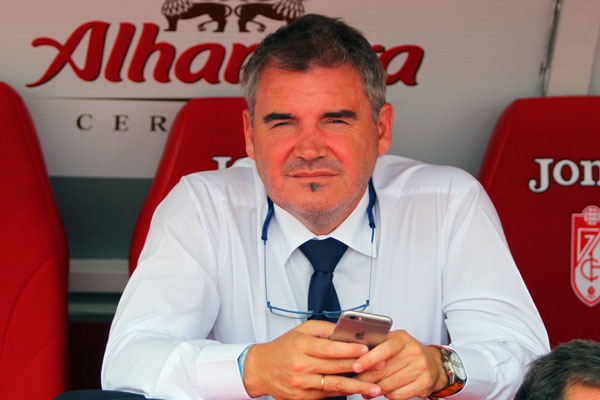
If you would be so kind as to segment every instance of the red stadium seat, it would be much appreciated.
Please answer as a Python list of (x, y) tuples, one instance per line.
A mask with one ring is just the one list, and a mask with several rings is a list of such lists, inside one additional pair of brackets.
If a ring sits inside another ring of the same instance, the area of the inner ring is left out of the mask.
[(0, 175), (3, 188), (0, 198), (0, 253), (4, 255), (0, 267), (0, 399), (6, 400), (37, 399), (51, 399), (66, 389), (66, 347), (68, 248), (64, 229), (51, 189), (39, 142), (33, 122), (23, 101), (13, 89), (0, 81)]
[(499, 213), (511, 251), (547, 327), (552, 346), (577, 338), (600, 340), (600, 96), (518, 99), (508, 106), (498, 121), (489, 143), (479, 175), (479, 179), (489, 194)]
[(228, 98), (200, 98), (189, 101), (179, 112), (172, 126), (153, 182), (137, 221), (130, 247), (129, 260), (130, 274), (134, 271), (142, 248), (146, 238), (152, 216), (157, 206), (183, 175), (199, 171), (217, 169), (218, 163), (214, 157), (229, 157), (233, 160), (246, 156), (243, 129), (242, 111), (247, 107), (245, 99), (240, 97)]

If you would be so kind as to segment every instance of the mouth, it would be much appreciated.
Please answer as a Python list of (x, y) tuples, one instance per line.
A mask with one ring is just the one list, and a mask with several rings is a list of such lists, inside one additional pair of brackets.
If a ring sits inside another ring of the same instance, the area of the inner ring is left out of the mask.
[(289, 176), (293, 178), (302, 181), (318, 181), (331, 179), (337, 175), (336, 173), (329, 171), (301, 171), (295, 172)]

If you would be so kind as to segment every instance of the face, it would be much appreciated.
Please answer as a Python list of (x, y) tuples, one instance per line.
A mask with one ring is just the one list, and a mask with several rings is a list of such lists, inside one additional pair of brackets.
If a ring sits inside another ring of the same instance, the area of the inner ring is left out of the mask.
[(305, 72), (289, 71), (268, 66), (262, 73), (257, 88), (254, 122), (253, 127), (247, 110), (244, 115), (244, 121), (247, 153), (254, 160), (268, 194), (273, 201), (296, 217), (315, 234), (325, 234), (330, 232), (352, 212), (365, 190), (375, 164), (377, 156), (386, 152), (390, 147), (392, 131), (393, 111), (391, 105), (387, 104), (382, 107), (377, 124), (373, 121), (371, 108), (358, 73), (351, 65), (347, 64), (337, 68), (314, 67)]
[(600, 400), (600, 388), (588, 386), (585, 386), (580, 384), (576, 384), (569, 387), (566, 393), (566, 400)]

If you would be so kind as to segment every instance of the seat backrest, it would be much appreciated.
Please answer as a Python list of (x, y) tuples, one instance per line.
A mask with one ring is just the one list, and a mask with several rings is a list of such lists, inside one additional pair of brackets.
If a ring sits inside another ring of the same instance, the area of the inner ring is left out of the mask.
[(65, 233), (50, 185), (35, 127), (23, 101), (13, 89), (0, 81), (0, 181), (4, 186), (0, 200), (0, 252), (2, 258), (0, 268), (0, 399), (51, 399), (66, 390), (66, 342), (68, 251)]
[(247, 107), (245, 99), (241, 97), (225, 97), (221, 98), (200, 98), (189, 101), (178, 113), (169, 133), (166, 144), (152, 184), (137, 221), (130, 246), (129, 261), (130, 274), (134, 271), (141, 251), (145, 241), (154, 210), (183, 175), (199, 171), (217, 169), (219, 165), (230, 157), (232, 161), (242, 157), (246, 156), (243, 129), (242, 111)]
[(591, 96), (517, 99), (502, 114), (491, 137), (478, 178), (489, 194), (499, 213), (511, 251), (545, 323), (553, 346), (577, 338), (600, 340), (600, 195), (600, 97)]

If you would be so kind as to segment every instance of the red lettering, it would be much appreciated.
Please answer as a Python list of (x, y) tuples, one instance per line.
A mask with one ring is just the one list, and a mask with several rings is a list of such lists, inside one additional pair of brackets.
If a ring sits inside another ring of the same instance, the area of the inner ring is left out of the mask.
[(155, 40), (158, 34), (159, 29), (158, 25), (150, 23), (144, 23), (142, 33), (132, 59), (128, 72), (128, 78), (135, 82), (144, 82), (143, 72), (146, 64), (150, 56), (157, 51), (159, 52), (159, 58), (156, 65), (153, 76), (156, 81), (165, 83), (170, 81), (169, 72), (175, 56), (175, 49), (173, 45), (165, 42), (156, 43)]
[[(188, 49), (179, 57), (175, 66), (175, 74), (178, 79), (185, 83), (193, 83), (203, 78), (210, 83), (215, 84), (220, 82), (218, 76), (225, 54), (225, 47), (216, 43), (203, 43), (192, 47)], [(191, 64), (196, 56), (205, 51), (209, 51), (209, 56), (203, 68), (196, 72), (191, 72)]]
[[(93, 21), (84, 24), (77, 28), (66, 41), (64, 45), (51, 38), (37, 38), (31, 43), (34, 47), (47, 45), (55, 47), (58, 51), (58, 53), (42, 77), (37, 82), (25, 84), (28, 88), (40, 85), (48, 81), (58, 74), (64, 67), (68, 63), (80, 79), (87, 81), (91, 81), (96, 80), (101, 70), (104, 44), (106, 34), (109, 23), (97, 21)], [(75, 63), (71, 57), (84, 36), (89, 31), (91, 31), (85, 65), (83, 68), (79, 68)]]
[[(405, 84), (409, 86), (417, 85), (416, 75), (422, 61), (424, 53), (423, 49), (421, 47), (414, 45), (409, 45), (397, 46), (387, 50), (381, 45), (372, 46), (377, 53), (383, 52), (379, 57), (385, 70), (387, 75), (386, 84), (389, 85), (393, 84), (400, 80)], [(397, 56), (403, 53), (408, 53), (406, 60), (400, 69), (395, 74), (388, 74), (387, 69), (391, 61)]]
[(120, 74), (127, 53), (131, 43), (131, 41), (135, 32), (135, 26), (130, 23), (120, 23), (119, 31), (107, 63), (104, 74), (106, 79), (113, 82), (119, 82), (122, 80)]
[[(159, 82), (171, 82), (169, 76), (171, 68), (175, 62), (174, 74), (178, 80), (185, 83), (193, 83), (202, 79), (211, 84), (220, 83), (219, 74), (224, 61), (226, 50), (221, 43), (199, 43), (185, 50), (176, 60), (176, 49), (172, 44), (165, 42), (156, 42), (159, 32), (158, 24), (144, 23), (142, 31), (128, 68), (127, 77), (134, 82), (145, 82), (144, 71), (149, 58), (158, 52), (158, 57), (154, 70), (153, 79)], [(58, 53), (46, 71), (38, 81), (25, 85), (29, 87), (38, 86), (54, 78), (68, 63), (80, 79), (87, 81), (97, 80), (101, 69), (108, 23), (99, 21), (90, 21), (79, 26), (63, 44), (53, 39), (44, 37), (35, 39), (31, 46), (51, 46), (57, 49)], [(423, 49), (415, 45), (406, 45), (393, 47), (387, 50), (381, 44), (373, 45), (373, 50), (377, 53), (386, 73), (386, 84), (390, 85), (400, 81), (409, 86), (417, 84), (416, 76), (424, 55)], [(104, 76), (109, 82), (122, 82), (121, 74), (136, 30), (135, 24), (124, 22), (119, 24), (119, 30), (104, 70)], [(256, 48), (258, 44), (247, 46), (234, 42), (223, 76), (226, 82), (236, 84), (240, 82), (240, 70), (245, 60)], [(72, 59), (72, 55), (88, 32), (90, 32), (86, 60), (83, 68), (79, 68)], [(406, 54), (406, 58), (401, 67), (396, 72), (389, 74), (388, 69), (394, 59), (401, 54)], [(192, 65), (197, 56), (207, 51), (209, 55), (203, 66), (197, 71), (191, 71)]]
[(247, 47), (243, 45), (238, 43), (234, 43), (231, 55), (227, 64), (224, 75), (225, 81), (230, 83), (235, 84), (239, 83), (240, 79), (240, 70), (243, 63), (250, 53), (251, 54), (258, 46), (258, 44), (254, 44)]

